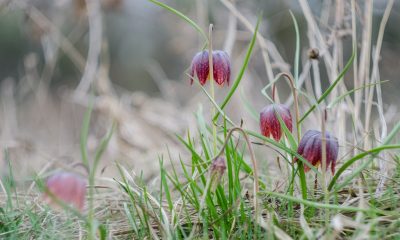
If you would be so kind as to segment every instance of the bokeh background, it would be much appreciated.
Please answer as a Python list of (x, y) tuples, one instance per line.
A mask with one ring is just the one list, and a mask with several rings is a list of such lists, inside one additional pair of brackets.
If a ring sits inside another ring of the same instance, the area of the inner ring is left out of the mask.
[[(99, 54), (99, 69), (94, 76), (96, 97), (88, 147), (93, 150), (114, 121), (118, 122), (118, 127), (104, 161), (104, 174), (112, 174), (113, 159), (125, 162), (150, 178), (158, 173), (158, 160), (169, 153), (178, 156), (185, 153), (174, 134), (186, 134), (188, 129), (194, 130), (195, 113), (202, 109), (207, 114), (208, 104), (205, 96), (198, 88), (190, 86), (187, 74), (193, 55), (201, 49), (204, 43), (200, 35), (188, 24), (181, 19), (147, 0), (100, 0), (99, 31), (93, 33), (96, 41), (91, 43), (87, 7), (84, 0), (0, 0), (0, 142), (3, 160), (10, 158), (22, 177), (50, 168), (71, 166), (80, 160), (79, 140), (83, 115), (88, 106), (90, 92), (81, 95), (77, 90), (82, 82), (90, 48), (97, 44), (101, 50)], [(276, 51), (281, 58), (274, 58), (275, 74), (284, 69), (292, 71), (295, 48), (295, 32), (289, 9), (293, 12), (299, 22), (302, 48), (301, 59), (306, 60), (309, 47), (307, 36), (307, 26), (298, 2), (294, 0), (277, 1), (245, 0), (226, 1), (233, 5), (254, 25), (261, 11), (263, 18), (260, 31), (266, 39), (274, 43), (272, 51)], [(202, 0), (166, 0), (165, 3), (177, 9), (195, 21), (206, 31), (210, 22), (214, 24), (214, 48), (227, 50), (232, 59), (232, 75), (236, 77), (252, 34), (241, 22), (231, 16), (224, 1)], [(382, 85), (383, 96), (388, 116), (394, 122), (398, 116), (400, 61), (400, 4), (396, 1), (386, 27), (381, 54), (380, 71), (381, 80), (391, 80)], [(267, 103), (260, 91), (270, 80), (267, 76), (260, 51), (256, 47), (243, 82), (243, 93), (257, 110)], [(351, 34), (345, 31), (349, 20), (347, 12), (342, 26), (335, 25), (334, 6), (330, 0), (309, 0), (309, 4), (324, 34), (343, 32), (344, 59), (348, 59), (351, 54)], [(239, 93), (228, 108), (235, 120), (244, 119), (248, 127), (257, 129), (257, 121), (240, 113), (245, 112)], [(387, 1), (375, 0), (373, 10), (373, 28), (372, 43), (376, 41), (379, 26)], [(290, 93), (285, 84), (278, 84), (279, 94), (286, 96)], [(228, 36), (228, 29), (233, 26), (237, 28), (234, 38)], [(217, 89), (217, 99), (222, 99), (227, 89)], [(351, 88), (353, 81), (350, 74), (346, 79), (346, 85)], [(327, 87), (328, 82), (324, 81), (323, 88)], [(364, 24), (360, 18), (358, 24)]]

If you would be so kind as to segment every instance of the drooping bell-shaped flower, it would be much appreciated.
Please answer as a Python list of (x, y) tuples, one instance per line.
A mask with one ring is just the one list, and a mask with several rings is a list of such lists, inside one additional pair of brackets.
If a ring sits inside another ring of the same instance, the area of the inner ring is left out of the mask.
[(290, 111), (288, 107), (282, 104), (272, 104), (264, 107), (260, 113), (260, 128), (261, 132), (266, 138), (271, 136), (277, 141), (281, 140), (283, 130), (282, 130), (278, 116), (279, 115), (283, 121), (290, 132), (292, 132), (292, 117)]
[(226, 82), (229, 87), (230, 79), (230, 70), (231, 72), (230, 66), (230, 62), (228, 54), (224, 51), (219, 50), (215, 50), (214, 52), (213, 50), (213, 77), (217, 84), (218, 84), (222, 87)]
[[(322, 162), (322, 132), (315, 130), (308, 130), (304, 135), (300, 141), (297, 152), (299, 154), (311, 164), (317, 168)], [(328, 132), (325, 132), (326, 148), (326, 170), (330, 165), (332, 174), (334, 174), (339, 147), (337, 138), (333, 136)], [(304, 169), (306, 172), (311, 169), (308, 166), (304, 165)], [(299, 159), (295, 159), (296, 162)]]
[(59, 200), (66, 204), (71, 205), (81, 211), (83, 210), (86, 193), (86, 179), (77, 174), (63, 171), (61, 171), (54, 174), (47, 179), (46, 184), (46, 192), (44, 195), (44, 200), (49, 204), (56, 207), (61, 207), (57, 203)]
[[(216, 83), (223, 86), (225, 82), (229, 85), (230, 79), (230, 62), (228, 54), (225, 52), (220, 50), (216, 50), (212, 52), (213, 62), (213, 77)], [(209, 55), (207, 50), (205, 50), (200, 52), (195, 55), (192, 61), (190, 74), (191, 80), (191, 85), (196, 77), (197, 77), (201, 85), (204, 85), (209, 79)]]
[(196, 75), (201, 85), (205, 84), (208, 78), (209, 74), (209, 62), (208, 51), (201, 51), (203, 52), (198, 52), (194, 57), (191, 64), (191, 70), (190, 74), (191, 78), (191, 83), (192, 85), (195, 78), (196, 80)]

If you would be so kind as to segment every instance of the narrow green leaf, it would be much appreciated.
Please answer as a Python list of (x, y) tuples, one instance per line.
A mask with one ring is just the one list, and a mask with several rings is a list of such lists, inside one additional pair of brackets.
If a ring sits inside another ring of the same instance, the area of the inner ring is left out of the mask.
[(346, 73), (352, 65), (352, 63), (355, 57), (356, 52), (353, 48), (353, 51), (351, 57), (347, 63), (342, 71), (337, 78), (329, 87), (321, 96), (317, 101), (317, 103), (312, 106), (303, 116), (299, 121), (299, 124), (302, 123), (309, 114), (325, 99), (336, 86), (343, 78)]
[(376, 83), (368, 84), (361, 86), (361, 87), (350, 90), (334, 99), (327, 107), (328, 109), (331, 108), (346, 97), (347, 96), (359, 90), (365, 89), (365, 88), (388, 82), (390, 80), (384, 80), (386, 81), (381, 81)]
[(307, 165), (309, 168), (319, 176), (321, 176), (321, 174), (318, 170), (317, 168), (316, 168), (299, 154), (295, 151), (275, 141), (260, 134), (249, 130), (245, 130), (246, 133), (250, 135), (260, 139), (267, 142), (272, 145), (290, 154), (295, 156), (299, 161), (303, 162), (303, 164)]
[(188, 23), (198, 32), (199, 32), (206, 42), (208, 42), (208, 38), (207, 36), (201, 28), (201, 27), (196, 24), (195, 22), (185, 15), (177, 10), (167, 5), (166, 4), (156, 0), (147, 0), (167, 10), (176, 15)]
[(160, 200), (162, 200), (162, 194), (164, 190), (166, 200), (167, 200), (169, 211), (172, 211), (173, 207), (173, 203), (172, 200), (171, 195), (167, 181), (166, 174), (163, 163), (163, 159), (162, 158), (159, 160), (160, 164), (161, 177), (160, 190)]
[[(228, 94), (225, 98), (220, 108), (222, 111), (228, 103), (235, 92), (238, 86), (241, 81), (248, 64), (255, 44), (258, 31), (259, 25), (261, 21), (261, 15), (260, 15), (257, 22), (254, 33), (247, 51), (246, 56), (243, 63), (238, 75), (231, 88)], [(214, 116), (213, 121), (216, 121), (220, 113), (219, 112)]]
[(94, 160), (92, 172), (95, 172), (100, 159), (102, 155), (107, 147), (115, 129), (116, 125), (114, 122), (113, 124), (107, 135), (102, 138), (100, 143), (97, 149), (96, 148), (95, 158)]
[(370, 208), (361, 208), (349, 206), (340, 206), (331, 204), (327, 204), (316, 202), (311, 201), (299, 198), (292, 196), (282, 194), (277, 192), (265, 191), (268, 194), (276, 197), (281, 198), (298, 203), (313, 207), (320, 208), (338, 210), (342, 211), (357, 212), (373, 213), (382, 214), (386, 214), (389, 213), (378, 209)]
[(259, 121), (259, 114), (256, 110), (251, 104), (246, 97), (245, 94), (241, 88), (240, 92), (240, 96), (245, 108), (250, 115), (255, 121)]
[[(359, 154), (355, 156), (349, 160), (345, 162), (337, 172), (331, 181), (328, 187), (328, 190), (331, 190), (335, 184), (337, 180), (343, 172), (358, 160), (362, 159), (363, 158), (368, 155), (372, 154), (372, 160), (380, 151), (388, 149), (399, 149), (400, 145), (387, 145), (385, 146), (381, 146), (370, 150)], [(352, 175), (361, 171), (362, 169), (360, 171), (356, 171), (358, 170), (352, 172)], [(345, 182), (340, 185), (346, 184), (346, 180)], [(335, 189), (339, 190), (339, 186)]]
[(94, 99), (92, 98), (90, 98), (89, 102), (89, 106), (85, 113), (82, 125), (80, 139), (80, 146), (82, 161), (85, 166), (89, 169), (90, 169), (88, 157), (87, 147), (87, 143), (89, 132), (90, 123), (91, 115), (93, 109), (94, 103)]
[(295, 139), (289, 129), (288, 129), (281, 116), (276, 110), (274, 107), (275, 114), (278, 118), (278, 120), (280, 124), (281, 129), (283, 130), (291, 146), (291, 149), (295, 151), (297, 150), (297, 143)]
[(293, 21), (295, 29), (296, 39), (296, 46), (294, 62), (294, 76), (296, 87), (297, 89), (298, 87), (299, 70), (300, 52), (300, 36), (298, 24), (296, 19), (292, 11), (289, 11)]
[[(198, 81), (195, 83), (199, 84), (199, 85), (203, 91), (207, 96), (212, 103), (218, 111), (218, 114), (222, 114), (222, 115), (224, 118), (225, 119), (233, 126), (235, 126), (235, 125), (232, 120), (230, 120), (219, 106), (212, 97), (202, 85), (201, 87), (201, 85)], [(215, 120), (216, 119), (212, 120), (215, 121)]]
[(346, 162), (337, 172), (331, 181), (328, 187), (328, 190), (330, 190), (334, 187), (337, 180), (343, 172), (355, 162), (360, 159), (361, 159), (367, 155), (372, 154), (371, 158), (367, 161), (363, 163), (360, 167), (355, 170), (353, 170), (351, 175), (345, 179), (341, 185), (334, 188), (337, 191), (347, 185), (348, 181), (349, 182), (365, 168), (372, 162), (374, 157), (381, 151), (387, 149), (396, 149), (400, 148), (400, 145), (388, 145), (400, 130), (400, 122), (395, 125), (395, 126), (385, 139), (381, 146), (370, 150), (359, 154)]

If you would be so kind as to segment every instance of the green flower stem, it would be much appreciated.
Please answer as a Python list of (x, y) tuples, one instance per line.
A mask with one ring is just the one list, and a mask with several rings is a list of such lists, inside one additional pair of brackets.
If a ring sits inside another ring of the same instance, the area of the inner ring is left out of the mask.
[[(208, 47), (209, 55), (208, 53), (209, 59), (209, 70), (210, 88), (211, 96), (214, 101), (215, 99), (214, 79), (213, 74), (213, 64), (212, 45), (212, 36), (213, 24), (209, 24), (209, 37), (208, 41), (209, 43)], [(213, 142), (213, 154), (217, 154), (217, 132), (216, 125), (213, 120), (213, 116), (215, 115), (216, 110), (214, 106), (212, 106), (212, 110), (211, 119), (212, 124)]]
[[(282, 73), (277, 76), (284, 76), (288, 81), (292, 91), (294, 101), (295, 115), (295, 120), (297, 132), (297, 141), (300, 142), (301, 129), (300, 128), (300, 123), (299, 118), (300, 120), (299, 108), (297, 92), (296, 85), (293, 79), (290, 74), (286, 73)], [(299, 174), (302, 193), (302, 195), (303, 199), (307, 199), (307, 183), (303, 165), (301, 162), (297, 162), (299, 163)], [(292, 169), (294, 169), (293, 163), (292, 165)]]

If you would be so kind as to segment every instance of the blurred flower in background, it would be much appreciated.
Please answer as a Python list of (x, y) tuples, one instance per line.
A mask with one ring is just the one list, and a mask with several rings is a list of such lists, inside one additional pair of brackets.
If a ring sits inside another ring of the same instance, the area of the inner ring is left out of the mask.
[(81, 211), (83, 210), (86, 193), (86, 179), (77, 174), (68, 172), (61, 171), (54, 174), (47, 179), (46, 183), (46, 187), (44, 197), (45, 202), (56, 208), (62, 208), (58, 201), (60, 201), (64, 203), (72, 206)]

